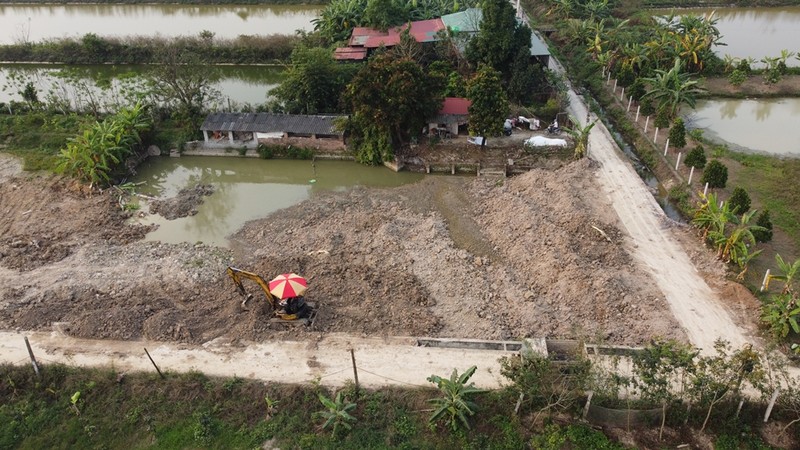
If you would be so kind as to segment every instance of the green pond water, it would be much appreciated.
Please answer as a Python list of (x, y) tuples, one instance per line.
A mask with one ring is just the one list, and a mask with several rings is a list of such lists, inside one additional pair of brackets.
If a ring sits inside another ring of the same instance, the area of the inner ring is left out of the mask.
[[(212, 184), (216, 190), (212, 195), (207, 197), (194, 216), (170, 220), (157, 215), (149, 215), (136, 221), (145, 224), (157, 224), (158, 228), (147, 235), (146, 240), (173, 243), (187, 242), (192, 243), (201, 242), (212, 245), (228, 246), (227, 237), (242, 227), (245, 222), (265, 217), (281, 209), (295, 205), (323, 191), (341, 191), (357, 186), (381, 188), (398, 186), (419, 181), (424, 175), (405, 172), (396, 173), (384, 167), (371, 167), (347, 161), (317, 161), (313, 164), (307, 160), (267, 160), (232, 156), (228, 157), (183, 157), (179, 158), (159, 157), (151, 158), (139, 167), (137, 176), (130, 181), (147, 183), (138, 188), (139, 193), (166, 198), (174, 197), (181, 189), (194, 187), (197, 183)], [(144, 204), (143, 212), (149, 208)]]

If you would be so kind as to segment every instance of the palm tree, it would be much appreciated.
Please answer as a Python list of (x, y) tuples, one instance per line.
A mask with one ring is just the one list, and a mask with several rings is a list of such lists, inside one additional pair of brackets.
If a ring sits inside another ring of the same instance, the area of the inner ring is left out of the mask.
[(697, 95), (704, 91), (703, 89), (698, 86), (698, 81), (690, 79), (689, 74), (682, 72), (682, 65), (680, 59), (676, 58), (672, 68), (667, 71), (656, 69), (654, 77), (647, 78), (643, 79), (650, 84), (650, 88), (642, 98), (653, 98), (658, 104), (658, 110), (666, 109), (669, 120), (676, 116), (682, 105), (687, 105), (694, 108)]

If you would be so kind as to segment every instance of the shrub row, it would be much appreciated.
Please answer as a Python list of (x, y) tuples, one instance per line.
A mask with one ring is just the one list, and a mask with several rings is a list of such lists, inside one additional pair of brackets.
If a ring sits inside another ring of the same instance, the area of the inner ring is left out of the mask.
[(166, 63), (170, 55), (186, 53), (193, 53), (207, 63), (256, 64), (287, 60), (299, 38), (291, 35), (243, 36), (232, 39), (189, 37), (178, 37), (172, 38), (139, 36), (122, 38), (110, 37), (100, 37), (91, 33), (77, 39), (71, 38), (31, 43), (12, 44), (0, 46), (0, 61), (11, 62), (43, 62), (73, 64), (131, 64)]

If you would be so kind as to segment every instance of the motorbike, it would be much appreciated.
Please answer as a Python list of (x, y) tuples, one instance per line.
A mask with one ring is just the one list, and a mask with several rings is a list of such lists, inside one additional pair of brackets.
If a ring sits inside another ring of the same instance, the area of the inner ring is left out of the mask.
[(547, 128), (546, 130), (548, 134), (553, 135), (558, 135), (561, 133), (561, 129), (558, 125), (550, 124)]

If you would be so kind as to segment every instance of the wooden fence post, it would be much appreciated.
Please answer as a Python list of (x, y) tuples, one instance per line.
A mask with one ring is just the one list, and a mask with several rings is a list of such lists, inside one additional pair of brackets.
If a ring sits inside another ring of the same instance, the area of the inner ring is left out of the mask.
[(162, 379), (166, 379), (164, 375), (156, 364), (146, 348), (144, 348), (144, 350), (146, 353), (148, 357), (151, 362)]
[(354, 350), (350, 348), (350, 351), (352, 363), (354, 375), (355, 387), (356, 391), (356, 395), (358, 395), (359, 389), (359, 381), (358, 377), (356, 361), (354, 355)]
[(25, 336), (24, 339), (25, 344), (35, 373), (38, 378), (40, 374), (39, 368), (27, 336)]

